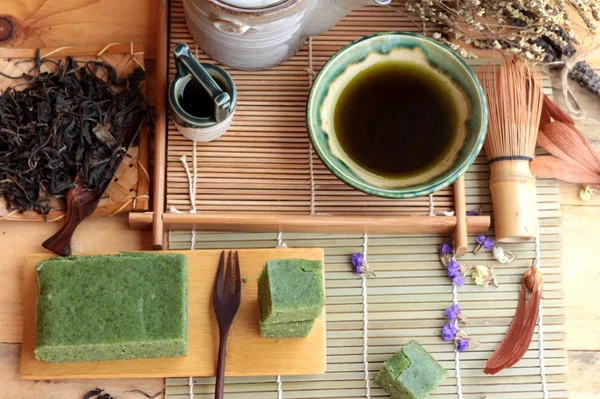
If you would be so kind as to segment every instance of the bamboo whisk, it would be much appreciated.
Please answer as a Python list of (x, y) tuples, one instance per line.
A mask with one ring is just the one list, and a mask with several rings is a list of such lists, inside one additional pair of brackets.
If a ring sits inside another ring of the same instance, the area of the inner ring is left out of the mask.
[(487, 137), (484, 145), (486, 154), (490, 163), (490, 187), (493, 203), (496, 239), (500, 242), (524, 242), (534, 240), (536, 235), (535, 181), (528, 165), (534, 156), (543, 102), (543, 96), (540, 72), (520, 59), (505, 60), (498, 69), (490, 65), (483, 66), (477, 73), (485, 93), (488, 106), (489, 120)]

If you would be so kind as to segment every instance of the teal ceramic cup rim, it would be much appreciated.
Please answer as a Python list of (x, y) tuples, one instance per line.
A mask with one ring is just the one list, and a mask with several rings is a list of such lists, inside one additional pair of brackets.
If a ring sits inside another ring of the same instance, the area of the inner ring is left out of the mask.
[[(178, 94), (183, 86), (187, 84), (193, 78), (190, 73), (184, 76), (176, 75), (171, 83), (168, 96), (170, 105), (173, 112), (174, 118), (177, 123), (183, 126), (195, 128), (210, 127), (218, 124), (214, 118), (204, 118), (196, 117), (186, 112), (179, 103)], [(201, 63), (202, 67), (213, 77), (221, 81), (227, 86), (225, 90), (231, 97), (230, 115), (233, 115), (236, 108), (237, 100), (237, 88), (231, 76), (222, 68), (216, 65), (209, 63)]]
[[(409, 198), (425, 196), (448, 186), (456, 181), (473, 163), (481, 151), (487, 131), (487, 107), (483, 90), (475, 74), (466, 62), (451, 49), (430, 38), (416, 34), (400, 32), (384, 32), (363, 37), (345, 46), (332, 57), (323, 67), (313, 83), (306, 108), (306, 120), (309, 137), (317, 154), (327, 168), (337, 177), (348, 185), (367, 194), (389, 198)], [(330, 85), (345, 72), (350, 65), (361, 62), (370, 54), (379, 53), (384, 55), (397, 48), (417, 48), (423, 50), (430, 66), (444, 74), (463, 91), (467, 98), (471, 113), (467, 122), (467, 134), (466, 141), (455, 163), (445, 171), (426, 182), (409, 186), (393, 188), (381, 188), (367, 182), (359, 176), (342, 160), (332, 154), (329, 144), (329, 134), (322, 128), (322, 106), (329, 93)], [(356, 49), (370, 41), (374, 42), (385, 36), (389, 36), (390, 44), (371, 44), (366, 52)], [(442, 61), (462, 67), (461, 71), (453, 70)], [(352, 50), (356, 50), (356, 55), (351, 54)]]

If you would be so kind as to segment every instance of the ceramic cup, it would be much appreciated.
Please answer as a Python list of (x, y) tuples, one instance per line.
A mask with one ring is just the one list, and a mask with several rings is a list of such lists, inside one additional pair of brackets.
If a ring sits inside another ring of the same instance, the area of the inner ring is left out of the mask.
[[(178, 73), (171, 83), (168, 96), (173, 117), (177, 130), (185, 137), (195, 142), (207, 142), (215, 140), (223, 135), (229, 128), (232, 122), (236, 107), (237, 97), (237, 90), (234, 82), (229, 74), (222, 67), (207, 63), (199, 63), (189, 55), (189, 48), (183, 44), (177, 46), (175, 50)], [(225, 109), (221, 109), (221, 115), (215, 115), (207, 118), (197, 117), (186, 112), (180, 104), (179, 95), (190, 81), (200, 79), (203, 73), (208, 73), (213, 80), (218, 83), (228, 95)], [(180, 54), (185, 54), (188, 59), (183, 61), (188, 65), (180, 64)]]
[[(451, 184), (462, 175), (478, 156), (485, 138), (487, 126), (487, 109), (482, 89), (473, 71), (456, 53), (436, 41), (420, 35), (396, 32), (390, 32), (367, 36), (344, 47), (327, 62), (313, 84), (307, 106), (307, 126), (309, 135), (316, 152), (327, 168), (343, 182), (368, 194), (390, 198), (409, 198), (427, 195)], [(390, 60), (414, 63), (435, 73), (448, 88), (454, 97), (461, 122), (447, 156), (436, 167), (408, 177), (385, 177), (376, 175), (355, 163), (343, 150), (337, 138), (333, 120), (337, 101), (346, 86), (358, 73), (379, 62)]]

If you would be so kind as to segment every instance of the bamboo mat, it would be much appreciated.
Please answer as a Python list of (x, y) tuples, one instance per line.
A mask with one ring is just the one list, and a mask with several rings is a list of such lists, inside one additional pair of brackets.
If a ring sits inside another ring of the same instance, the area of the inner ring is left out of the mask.
[[(459, 373), (463, 399), (517, 399), (544, 398), (540, 357), (540, 335), (538, 326), (528, 352), (518, 364), (496, 376), (485, 376), (482, 371), (487, 360), (503, 338), (516, 308), (521, 278), (535, 256), (535, 243), (506, 245), (518, 258), (511, 265), (498, 265), (488, 253), (475, 256), (469, 252), (463, 259), (464, 263), (494, 265), (500, 288), (485, 288), (474, 285), (468, 277), (467, 284), (457, 290), (458, 301), (470, 322), (462, 328), (469, 336), (480, 341), (481, 345), (459, 355), (458, 372), (453, 344), (441, 341), (440, 332), (445, 321), (444, 310), (453, 302), (452, 286), (439, 262), (437, 252), (440, 243), (452, 240), (446, 236), (369, 235), (367, 243), (368, 262), (377, 273), (378, 279), (367, 279), (367, 355), (371, 397), (386, 396), (372, 381), (382, 363), (411, 339), (417, 339), (448, 371), (448, 379), (432, 394), (433, 398), (457, 398)], [(226, 398), (270, 399), (285, 398), (366, 398), (363, 352), (364, 339), (362, 279), (352, 274), (349, 259), (351, 253), (363, 250), (364, 239), (363, 235), (343, 235), (284, 233), (280, 239), (290, 247), (325, 247), (327, 313), (327, 374), (298, 377), (282, 375), (279, 396), (277, 377), (226, 378)], [(565, 341), (565, 304), (563, 292), (559, 228), (558, 188), (556, 182), (541, 180), (537, 182), (540, 225), (540, 265), (545, 279), (543, 309), (543, 332), (544, 374), (549, 398), (568, 398), (566, 378), (567, 365)], [(250, 248), (273, 247), (278, 243), (278, 234), (170, 232), (170, 249), (189, 249), (194, 234), (194, 248)], [(189, 399), (189, 380), (185, 378), (167, 379), (166, 399)], [(213, 398), (214, 378), (194, 378), (194, 398)], [(478, 187), (480, 204), (487, 208), (491, 206), (488, 186), (481, 181)], [(483, 180), (489, 177), (483, 164), (478, 172)], [(470, 236), (470, 252), (475, 246), (475, 236)]]
[[(228, 69), (238, 88), (238, 105), (232, 127), (221, 139), (210, 143), (197, 143), (198, 179), (195, 205), (198, 213), (209, 212), (269, 214), (370, 215), (430, 215), (430, 200), (426, 197), (402, 200), (391, 200), (368, 196), (347, 186), (328, 171), (311, 148), (305, 126), (305, 108), (310, 88), (309, 69), (317, 72), (332, 55), (349, 42), (365, 35), (381, 31), (397, 30), (421, 32), (422, 28), (417, 26), (405, 16), (386, 7), (368, 6), (355, 11), (345, 18), (332, 30), (313, 38), (311, 47), (306, 43), (294, 57), (280, 66), (265, 71), (249, 72)], [(191, 161), (193, 152), (193, 143), (179, 134), (171, 118), (169, 124), (167, 162), (166, 206), (186, 213), (190, 208), (188, 180), (180, 158), (184, 155)], [(173, 0), (171, 7), (170, 49), (180, 42), (187, 42), (202, 62), (215, 62), (197, 49), (187, 28), (181, 0)], [(437, 210), (448, 211), (454, 210), (452, 186), (433, 194)], [(467, 203), (479, 194), (477, 179), (479, 174), (471, 174), (466, 182)], [(470, 64), (475, 67), (491, 60), (473, 60)], [(170, 80), (177, 70), (171, 58)], [(551, 91), (549, 79), (544, 79), (545, 91)], [(480, 170), (480, 165), (474, 165), (474, 171)], [(309, 60), (312, 47), (312, 66)]]
[[(382, 364), (411, 339), (417, 339), (448, 371), (448, 379), (432, 394), (433, 398), (503, 399), (568, 398), (566, 378), (565, 309), (560, 252), (558, 186), (554, 181), (540, 180), (537, 184), (540, 230), (540, 266), (545, 278), (542, 334), (536, 329), (529, 351), (518, 364), (496, 376), (485, 376), (482, 371), (486, 361), (502, 340), (514, 314), (523, 273), (528, 269), (536, 252), (536, 243), (506, 245), (518, 258), (513, 264), (498, 266), (489, 253), (475, 256), (469, 252), (463, 259), (465, 263), (495, 265), (500, 288), (486, 288), (474, 285), (468, 277), (467, 284), (457, 290), (458, 300), (470, 322), (462, 329), (471, 337), (480, 341), (481, 345), (455, 357), (454, 346), (440, 340), (445, 308), (453, 303), (452, 287), (437, 257), (439, 243), (451, 241), (451, 237), (435, 235), (368, 235), (367, 242), (368, 261), (379, 277), (366, 280), (367, 313), (363, 311), (363, 279), (352, 274), (349, 259), (351, 253), (364, 250), (365, 237), (361, 235), (278, 233), (248, 234), (244, 233), (169, 232), (170, 249), (233, 248), (273, 247), (284, 242), (288, 247), (324, 247), (326, 259), (327, 331), (327, 373), (323, 375), (226, 378), (225, 397), (233, 399), (352, 398), (387, 397), (372, 381)], [(433, 197), (394, 201), (369, 197), (348, 188), (329, 173), (310, 149), (304, 122), (304, 108), (309, 89), (309, 47), (306, 43), (291, 60), (271, 70), (253, 73), (230, 71), (240, 90), (240, 101), (232, 129), (221, 140), (198, 147), (198, 188), (196, 204), (199, 213), (209, 211), (298, 214), (316, 213), (386, 215), (416, 214), (425, 215), (431, 212), (453, 210), (451, 187), (436, 193)], [(397, 12), (383, 7), (365, 7), (350, 14), (335, 29), (312, 39), (313, 70), (318, 71), (330, 56), (351, 40), (376, 31), (397, 30), (420, 32), (421, 28)], [(192, 157), (192, 143), (180, 136), (171, 123), (169, 127), (167, 177), (167, 207), (173, 206), (182, 211), (189, 210), (188, 183), (179, 156)], [(482, 154), (465, 175), (467, 209), (492, 214), (491, 198), (488, 186), (489, 172), (486, 159)], [(192, 395), (188, 378), (173, 378), (166, 381), (166, 399), (213, 398), (214, 378), (193, 378)], [(171, 46), (184, 40), (194, 49), (193, 41), (186, 27), (181, 2), (173, 0), (171, 8)], [(544, 77), (544, 91), (551, 95), (550, 79)], [(474, 60), (469, 62), (474, 69), (489, 60)], [(199, 51), (198, 56), (204, 62), (213, 62)], [(470, 252), (475, 246), (475, 237), (470, 235)], [(365, 365), (368, 370), (369, 392), (365, 380)], [(367, 340), (363, 339), (365, 319), (367, 323)], [(544, 359), (542, 368), (540, 348)]]

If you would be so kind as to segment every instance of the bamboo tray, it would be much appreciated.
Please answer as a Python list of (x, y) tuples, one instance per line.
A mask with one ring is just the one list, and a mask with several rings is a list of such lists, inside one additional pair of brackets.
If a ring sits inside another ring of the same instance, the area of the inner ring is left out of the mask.
[[(310, 88), (310, 69), (316, 73), (333, 54), (350, 41), (374, 32), (394, 30), (415, 31), (420, 30), (402, 15), (389, 8), (368, 6), (354, 12), (339, 23), (333, 30), (312, 39), (311, 44), (305, 44), (296, 55), (282, 65), (261, 72), (249, 72), (228, 69), (238, 87), (238, 105), (232, 127), (222, 138), (211, 143), (198, 143), (196, 148), (198, 171), (195, 205), (197, 212), (190, 215), (188, 179), (180, 158), (185, 155), (192, 171), (193, 143), (179, 134), (170, 118), (165, 121), (166, 139), (163, 131), (157, 131), (156, 149), (157, 159), (164, 160), (164, 165), (157, 165), (156, 173), (157, 187), (165, 186), (164, 190), (155, 191), (156, 205), (153, 214), (130, 214), (130, 224), (137, 228), (153, 222), (155, 248), (162, 247), (164, 230), (189, 229), (240, 231), (284, 231), (402, 233), (451, 233), (458, 229), (457, 239), (466, 240), (466, 231), (477, 233), (486, 232), (491, 222), (488, 216), (465, 217), (465, 188), (473, 183), (461, 178), (454, 186), (439, 191), (430, 197), (401, 200), (380, 199), (358, 192), (335, 178), (323, 165), (311, 147), (305, 127), (305, 106)], [(197, 48), (187, 28), (181, 0), (171, 0), (169, 20), (159, 14), (159, 24), (169, 31), (170, 41), (159, 54), (167, 57), (176, 43), (187, 42), (202, 62), (214, 62)], [(169, 58), (168, 64), (169, 80), (175, 75), (175, 63)], [(453, 211), (456, 216), (431, 216), (437, 213)], [(159, 74), (162, 63), (159, 59), (157, 67)]]
[[(117, 171), (113, 180), (107, 189), (99, 205), (92, 216), (97, 218), (124, 212), (135, 211), (144, 211), (148, 209), (149, 199), (148, 148), (148, 131), (144, 128), (140, 133), (140, 146), (130, 148), (127, 156)], [(84, 47), (77, 48), (65, 47), (57, 49), (40, 49), (40, 58), (63, 59), (71, 55), (76, 61), (103, 61), (113, 66), (120, 76), (130, 73), (137, 67), (144, 65), (144, 52), (142, 43), (126, 43), (122, 44), (112, 44), (102, 48)], [(29, 72), (34, 65), (35, 50), (29, 49), (22, 49), (0, 48), (0, 70), (3, 74), (16, 77)], [(5, 201), (0, 196), (0, 220), (29, 221), (61, 221), (64, 217), (63, 203), (55, 201), (52, 211), (44, 217), (33, 211), (21, 213), (15, 210), (7, 211)], [(16, 84), (23, 83), (25, 79), (11, 79), (0, 75), (0, 92)], [(51, 71), (55, 64), (47, 63), (41, 66), (42, 72)], [(98, 76), (103, 77), (102, 72), (98, 72)]]
[[(188, 356), (166, 358), (87, 362), (50, 363), (36, 360), (34, 354), (36, 343), (36, 303), (39, 289), (36, 280), (36, 266), (41, 261), (55, 256), (48, 254), (32, 254), (25, 257), (23, 276), (23, 290), (24, 316), (21, 373), (22, 378), (40, 380), (72, 378), (151, 378), (197, 376), (215, 376), (218, 357), (219, 328), (213, 308), (212, 294), (221, 250), (208, 251), (176, 251), (187, 256), (188, 268)], [(269, 245), (268, 249), (239, 249), (241, 276), (248, 277), (248, 282), (242, 284), (242, 301), (229, 335), (226, 374), (230, 376), (252, 376), (271, 375), (277, 373), (285, 375), (308, 375), (325, 373), (326, 365), (326, 309), (316, 321), (312, 331), (307, 338), (269, 339), (262, 338), (259, 333), (258, 288), (256, 281), (266, 261), (272, 259), (302, 258), (322, 261), (324, 257), (323, 249), (315, 248), (276, 249)]]

